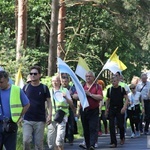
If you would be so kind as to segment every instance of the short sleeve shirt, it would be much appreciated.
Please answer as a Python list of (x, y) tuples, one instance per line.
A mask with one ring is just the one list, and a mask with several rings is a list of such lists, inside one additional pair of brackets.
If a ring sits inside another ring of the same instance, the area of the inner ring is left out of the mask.
[[(93, 97), (87, 96), (87, 99), (89, 103), (89, 107), (86, 108), (89, 109), (94, 109), (99, 107), (99, 105), (100, 99), (99, 101), (92, 98)], [(101, 86), (97, 85), (99, 84), (94, 84), (89, 91), (90, 91), (91, 94), (96, 94), (103, 95)], [(88, 88), (85, 84), (84, 86), (84, 90), (88, 90)]]
[(126, 92), (124, 88), (120, 86), (119, 86), (116, 88), (114, 88), (113, 86), (111, 87), (107, 90), (107, 97), (110, 98), (110, 109), (111, 107), (115, 107), (122, 108), (123, 106), (123, 99), (126, 94)]
[[(4, 90), (0, 90), (1, 96), (1, 104), (2, 102), (0, 109), (0, 120), (2, 120), (5, 118), (3, 117), (11, 119), (9, 118), (11, 118), (10, 103), (10, 97), (11, 87), (8, 89)], [(28, 104), (29, 104), (29, 100), (21, 88), (20, 90), (20, 99), (23, 107)], [(3, 113), (2, 111), (3, 108)]]
[[(25, 91), (25, 85), (23, 89), (30, 101), (30, 106), (24, 117), (25, 120), (32, 121), (44, 121), (44, 122), (46, 121), (45, 106), (45, 102), (47, 99), (45, 98), (50, 98), (50, 93), (48, 87), (45, 85), (41, 84), (37, 86), (32, 86), (30, 83)], [(46, 87), (46, 91), (45, 93), (44, 86)]]

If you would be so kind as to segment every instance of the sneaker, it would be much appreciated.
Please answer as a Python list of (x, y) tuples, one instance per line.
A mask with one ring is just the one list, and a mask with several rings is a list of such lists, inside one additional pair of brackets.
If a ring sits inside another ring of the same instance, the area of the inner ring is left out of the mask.
[(98, 148), (98, 142), (96, 142), (94, 146), (96, 148)]
[(136, 137), (140, 137), (140, 132), (138, 131), (136, 131), (136, 136), (135, 134)]
[(135, 134), (133, 132), (131, 135), (131, 138), (134, 138), (135, 136)]

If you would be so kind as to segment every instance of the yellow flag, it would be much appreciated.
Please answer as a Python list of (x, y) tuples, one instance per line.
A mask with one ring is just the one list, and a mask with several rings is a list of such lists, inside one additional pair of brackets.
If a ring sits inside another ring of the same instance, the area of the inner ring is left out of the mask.
[(75, 73), (84, 80), (85, 80), (85, 76), (88, 71), (90, 71), (90, 70), (85, 60), (81, 57), (79, 57), (79, 59), (76, 69)]
[(16, 75), (15, 85), (20, 86), (20, 88), (23, 88), (24, 84), (21, 72), (21, 66), (20, 66)]
[(128, 68), (126, 66), (122, 61), (120, 61), (116, 53), (117, 49), (118, 51), (118, 46), (113, 53), (107, 61), (105, 65), (103, 66), (103, 70), (108, 69), (113, 73), (115, 74), (117, 71), (122, 71)]

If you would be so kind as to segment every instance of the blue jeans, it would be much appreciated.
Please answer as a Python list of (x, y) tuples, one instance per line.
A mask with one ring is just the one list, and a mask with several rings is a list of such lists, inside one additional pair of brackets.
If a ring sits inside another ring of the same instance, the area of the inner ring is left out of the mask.
[(0, 124), (0, 150), (4, 149), (3, 148), (4, 145), (6, 149), (7, 150), (16, 150), (17, 136), (17, 131), (13, 133), (8, 133), (4, 131), (3, 130), (3, 126), (1, 122)]

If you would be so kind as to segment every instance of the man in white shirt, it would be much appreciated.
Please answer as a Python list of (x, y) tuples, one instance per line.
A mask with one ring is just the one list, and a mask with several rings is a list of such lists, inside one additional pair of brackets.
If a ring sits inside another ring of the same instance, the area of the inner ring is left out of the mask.
[(144, 117), (145, 124), (144, 133), (147, 135), (149, 132), (150, 116), (150, 82), (148, 81), (147, 80), (147, 75), (146, 73), (142, 73), (141, 76), (141, 82), (138, 84), (137, 85), (136, 90), (139, 92), (141, 92), (142, 98), (144, 102), (145, 118)]

